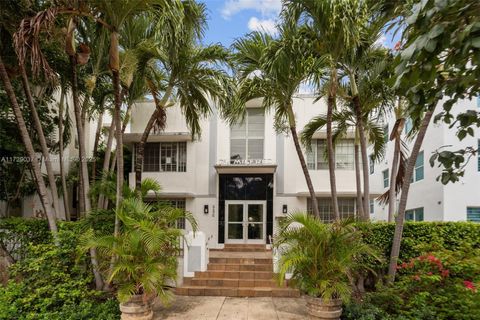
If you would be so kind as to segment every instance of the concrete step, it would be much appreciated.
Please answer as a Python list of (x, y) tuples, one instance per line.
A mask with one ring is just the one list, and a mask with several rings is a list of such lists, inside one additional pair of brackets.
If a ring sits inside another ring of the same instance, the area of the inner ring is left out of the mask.
[(223, 256), (225, 257), (213, 256), (211, 255), (209, 259), (209, 263), (216, 264), (272, 264), (274, 259), (270, 258), (260, 257), (261, 258), (253, 257), (244, 257), (246, 258), (238, 257), (233, 257)]
[(275, 288), (282, 287), (286, 287), (286, 285), (280, 286), (276, 280), (270, 279), (236, 279), (214, 278), (183, 278), (183, 285), (187, 286), (200, 287), (208, 286), (221, 287), (270, 287)]
[(241, 279), (272, 280), (274, 275), (272, 271), (257, 271), (253, 272), (249, 271), (207, 271), (203, 272), (195, 272), (194, 275), (195, 278), (204, 279)]
[(240, 297), (299, 297), (300, 293), (298, 290), (290, 288), (255, 287), (213, 287), (207, 286), (203, 287), (189, 286), (184, 286), (176, 288), (175, 292), (177, 295), (200, 296), (217, 296)]
[(207, 267), (209, 272), (210, 271), (272, 271), (273, 269), (273, 265), (271, 264), (238, 264), (216, 263), (209, 263)]

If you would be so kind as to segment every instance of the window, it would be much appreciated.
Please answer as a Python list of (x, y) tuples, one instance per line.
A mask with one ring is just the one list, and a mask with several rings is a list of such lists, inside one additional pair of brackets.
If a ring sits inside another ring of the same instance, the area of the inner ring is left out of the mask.
[(145, 144), (143, 166), (143, 171), (146, 172), (186, 172), (187, 153), (186, 150), (186, 142), (164, 142), (160, 143), (149, 143)]
[[(334, 146), (335, 150), (335, 169), (354, 170), (354, 141), (351, 139), (345, 139), (340, 141)], [(310, 152), (307, 152), (307, 165), (309, 169), (314, 170), (324, 170), (328, 169), (327, 148), (325, 139), (317, 139), (312, 141), (312, 148)]]
[(375, 163), (373, 154), (369, 156), (369, 173), (371, 174), (375, 173), (374, 172)]
[(422, 150), (418, 155), (416, 160), (414, 172), (412, 178), (412, 182), (419, 181), (424, 179), (424, 153)]
[(247, 114), (244, 122), (240, 124), (231, 125), (230, 140), (230, 151), (231, 161), (238, 160), (263, 159), (264, 155), (264, 113), (262, 109), (259, 108), (247, 109)]
[(408, 221), (424, 221), (424, 209), (422, 206), (421, 208), (417, 208), (408, 210), (405, 211), (405, 220)]
[[(317, 198), (320, 216), (322, 221), (328, 223), (333, 222), (335, 218), (332, 209), (331, 198)], [(355, 198), (338, 198), (338, 203), (340, 215), (341, 219), (351, 218), (355, 216)], [(311, 214), (313, 213), (312, 202), (309, 197), (307, 200), (307, 212)]]
[(480, 95), (478, 96), (477, 97), (477, 107), (480, 108)]
[(389, 127), (387, 123), (384, 127), (384, 142), (385, 144), (388, 143), (389, 139)]
[(374, 214), (374, 201), (372, 198), (369, 202), (370, 214)]
[(405, 125), (404, 127), (406, 136), (407, 135), (409, 134), (413, 127), (413, 123), (411, 118), (407, 118), (405, 121)]
[(467, 207), (467, 221), (476, 222), (480, 223), (480, 207)]
[[(181, 209), (185, 211), (186, 209), (186, 200), (184, 199), (162, 199), (160, 202), (161, 204), (168, 205), (174, 208)], [(181, 218), (176, 221), (176, 228), (181, 229), (185, 229), (185, 218)]]
[(389, 186), (389, 169), (385, 169), (387, 170), (382, 171), (383, 178), (383, 182), (384, 188), (388, 188)]

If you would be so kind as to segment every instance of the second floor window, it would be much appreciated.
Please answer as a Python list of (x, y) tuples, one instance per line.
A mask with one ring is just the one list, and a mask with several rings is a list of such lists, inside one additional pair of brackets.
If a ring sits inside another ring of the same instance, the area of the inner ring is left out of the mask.
[(387, 170), (382, 171), (383, 179), (383, 184), (384, 188), (388, 188), (390, 183), (389, 182), (389, 169), (385, 169)]
[(242, 160), (263, 159), (264, 155), (264, 131), (265, 123), (263, 110), (259, 108), (247, 109), (246, 117), (243, 123), (236, 124), (231, 126), (230, 137), (230, 155), (231, 161), (238, 160)]
[(424, 179), (424, 153), (422, 150), (418, 155), (415, 164), (415, 169), (412, 178), (412, 182), (419, 181)]
[(162, 142), (160, 143), (146, 143), (144, 152), (143, 171), (146, 172), (186, 172), (186, 163), (187, 159), (186, 142)]
[(408, 221), (424, 221), (424, 209), (422, 206), (421, 208), (417, 208), (408, 210), (405, 211), (405, 220)]
[[(345, 139), (337, 142), (335, 146), (335, 168), (337, 169), (354, 170), (354, 141), (351, 139)], [(328, 170), (328, 164), (326, 143), (326, 139), (317, 139), (312, 141), (312, 146), (311, 151), (307, 153), (307, 165), (309, 169), (314, 170)]]

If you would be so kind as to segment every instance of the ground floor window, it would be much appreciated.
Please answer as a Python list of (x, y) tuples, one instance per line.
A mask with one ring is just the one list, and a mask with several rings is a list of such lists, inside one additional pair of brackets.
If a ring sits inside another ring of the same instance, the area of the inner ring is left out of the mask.
[(405, 211), (405, 220), (410, 221), (424, 221), (424, 209), (422, 206), (421, 208), (417, 208), (408, 210)]
[(467, 221), (475, 222), (479, 222), (480, 224), (480, 207), (467, 207)]
[[(321, 220), (328, 223), (333, 222), (335, 218), (333, 212), (331, 201), (331, 198), (317, 198), (320, 216)], [(355, 215), (355, 198), (338, 198), (338, 203), (340, 215), (340, 219), (353, 218)], [(312, 201), (309, 197), (307, 200), (307, 213), (313, 213)]]
[[(186, 200), (182, 198), (177, 198), (179, 199), (162, 199), (158, 201), (148, 201), (151, 203), (157, 203), (165, 205), (168, 205), (174, 208), (185, 210), (186, 210)], [(179, 229), (185, 229), (185, 220), (186, 219), (182, 218), (178, 219), (176, 223), (176, 227)]]

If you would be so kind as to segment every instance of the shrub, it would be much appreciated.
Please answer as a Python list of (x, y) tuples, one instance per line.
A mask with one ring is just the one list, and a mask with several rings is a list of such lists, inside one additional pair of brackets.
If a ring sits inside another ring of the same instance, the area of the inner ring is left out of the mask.
[[(76, 224), (63, 224), (59, 233), (60, 246), (56, 246), (50, 242), (37, 244), (29, 244), (24, 249), (24, 258), (10, 267), (10, 274), (11, 278), (5, 287), (0, 288), (0, 319), (91, 319), (90, 314), (106, 314), (102, 317), (92, 317), (98, 319), (112, 319), (108, 314), (115, 314), (110, 306), (112, 302), (105, 304), (100, 302), (104, 299), (103, 295), (91, 288), (92, 277), (87, 258), (76, 256), (77, 240), (79, 236), (79, 230)], [(82, 312), (80, 306), (86, 307)]]

